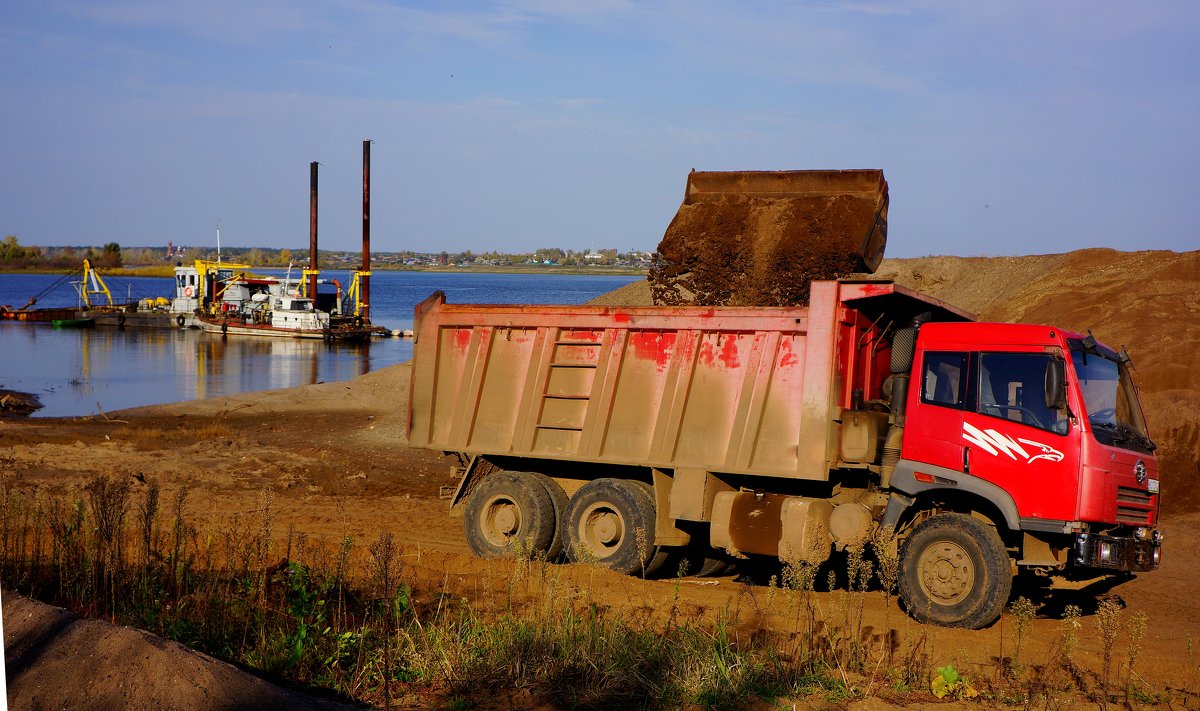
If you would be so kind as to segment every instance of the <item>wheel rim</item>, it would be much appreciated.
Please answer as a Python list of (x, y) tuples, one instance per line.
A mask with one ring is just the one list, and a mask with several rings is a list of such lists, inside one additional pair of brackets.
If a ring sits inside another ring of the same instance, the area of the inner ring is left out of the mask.
[(621, 545), (626, 536), (624, 519), (616, 509), (605, 503), (595, 503), (585, 509), (579, 523), (579, 538), (591, 554), (601, 559), (612, 555)]
[(975, 567), (968, 553), (961, 545), (948, 541), (939, 541), (925, 548), (919, 559), (918, 567), (921, 586), (933, 602), (942, 605), (952, 605), (962, 602), (970, 593), (974, 586), (975, 574)]
[(520, 530), (522, 518), (520, 506), (511, 498), (502, 494), (497, 494), (486, 501), (482, 508), (480, 515), (479, 528), (485, 539), (490, 545), (501, 548), (510, 544)]

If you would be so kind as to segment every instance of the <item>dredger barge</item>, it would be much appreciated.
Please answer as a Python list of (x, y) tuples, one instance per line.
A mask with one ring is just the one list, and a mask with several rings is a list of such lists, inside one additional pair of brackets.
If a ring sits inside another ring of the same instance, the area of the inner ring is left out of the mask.
[[(330, 341), (363, 341), (375, 336), (399, 335), (370, 321), (370, 141), (363, 141), (363, 235), (361, 268), (353, 272), (347, 290), (336, 280), (319, 280), (317, 227), (318, 163), (310, 164), (310, 259), (300, 278), (260, 276), (251, 273), (252, 265), (221, 261), (218, 230), (218, 260), (197, 260), (189, 266), (178, 262), (174, 270), (175, 292), (171, 299), (162, 296), (121, 302), (114, 299), (108, 285), (87, 259), (79, 270), (71, 271), (18, 309), (0, 305), (0, 319), (51, 324), (58, 326), (107, 326), (139, 328), (196, 328), (225, 336), (254, 336), (322, 339)], [(76, 307), (33, 308), (43, 295), (69, 281), (80, 297)], [(319, 287), (331, 285), (336, 288), (333, 292)]]

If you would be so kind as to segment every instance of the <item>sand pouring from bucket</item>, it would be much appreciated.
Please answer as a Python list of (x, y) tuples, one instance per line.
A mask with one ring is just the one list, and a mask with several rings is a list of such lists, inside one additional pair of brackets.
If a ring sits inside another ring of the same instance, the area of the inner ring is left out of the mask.
[(799, 305), (806, 302), (809, 282), (855, 272), (873, 272), (882, 260), (886, 244), (888, 191), (882, 170), (814, 170), (806, 171), (774, 171), (690, 172), (682, 205), (666, 231), (650, 276), (657, 304), (695, 303), (710, 305)]

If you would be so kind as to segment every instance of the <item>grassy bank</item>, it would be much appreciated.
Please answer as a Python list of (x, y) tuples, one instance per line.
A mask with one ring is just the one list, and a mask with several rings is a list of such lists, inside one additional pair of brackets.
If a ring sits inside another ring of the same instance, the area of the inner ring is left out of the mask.
[[(174, 274), (174, 265), (150, 265), (148, 266), (139, 266), (112, 268), (100, 268), (96, 270), (104, 277), (161, 277), (172, 278)], [(58, 267), (52, 268), (41, 267), (31, 268), (15, 268), (11, 266), (0, 266), (0, 274), (37, 274), (60, 275), (74, 271), (78, 272), (79, 266), (67, 268)]]
[(1011, 637), (1012, 656), (1000, 655), (992, 666), (967, 666), (898, 612), (883, 634), (862, 624), (865, 596), (883, 594), (891, 605), (896, 573), (894, 541), (882, 539), (850, 553), (849, 575), (836, 595), (814, 595), (818, 571), (801, 563), (791, 564), (760, 593), (754, 612), (730, 608), (704, 618), (681, 603), (682, 578), (655, 584), (656, 605), (632, 599), (623, 610), (597, 606), (594, 568), (523, 559), (495, 563), (468, 594), (445, 578), (420, 584), (413, 563), (422, 552), (397, 544), (391, 533), (382, 531), (372, 540), (314, 541), (298, 530), (276, 530), (273, 490), (260, 490), (255, 511), (212, 529), (188, 516), (188, 490), (165, 496), (157, 483), (120, 471), (94, 477), (81, 491), (61, 498), (25, 484), (0, 455), (0, 563), (5, 588), (95, 617), (140, 627), (293, 685), (329, 691), (348, 699), (384, 706), (400, 699), (411, 705), (468, 708), (506, 697), (571, 708), (737, 708), (756, 699), (793, 699), (815, 695), (828, 702), (879, 695), (898, 703), (927, 703), (938, 697), (991, 699), (998, 702), (1056, 707), (1066, 703), (1162, 702), (1176, 698), (1173, 692), (1147, 689), (1137, 676), (1139, 644), (1148, 620), (1111, 605), (1095, 617), (1105, 650), (1103, 670), (1085, 668), (1077, 651), (1079, 635), (1088, 634), (1076, 611), (1064, 617), (1060, 642), (1041, 659), (1022, 646), (1035, 606), (1020, 598), (1002, 620)]

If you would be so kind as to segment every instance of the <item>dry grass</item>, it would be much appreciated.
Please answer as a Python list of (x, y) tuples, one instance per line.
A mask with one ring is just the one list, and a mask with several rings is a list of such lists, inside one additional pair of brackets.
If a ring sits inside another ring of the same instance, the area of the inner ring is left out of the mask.
[(188, 441), (233, 440), (235, 434), (234, 429), (224, 422), (207, 420), (192, 422), (181, 422), (178, 426), (169, 428), (140, 426), (138, 427), (126, 426), (115, 429), (111, 436), (114, 440), (128, 441), (136, 443), (183, 440)]

